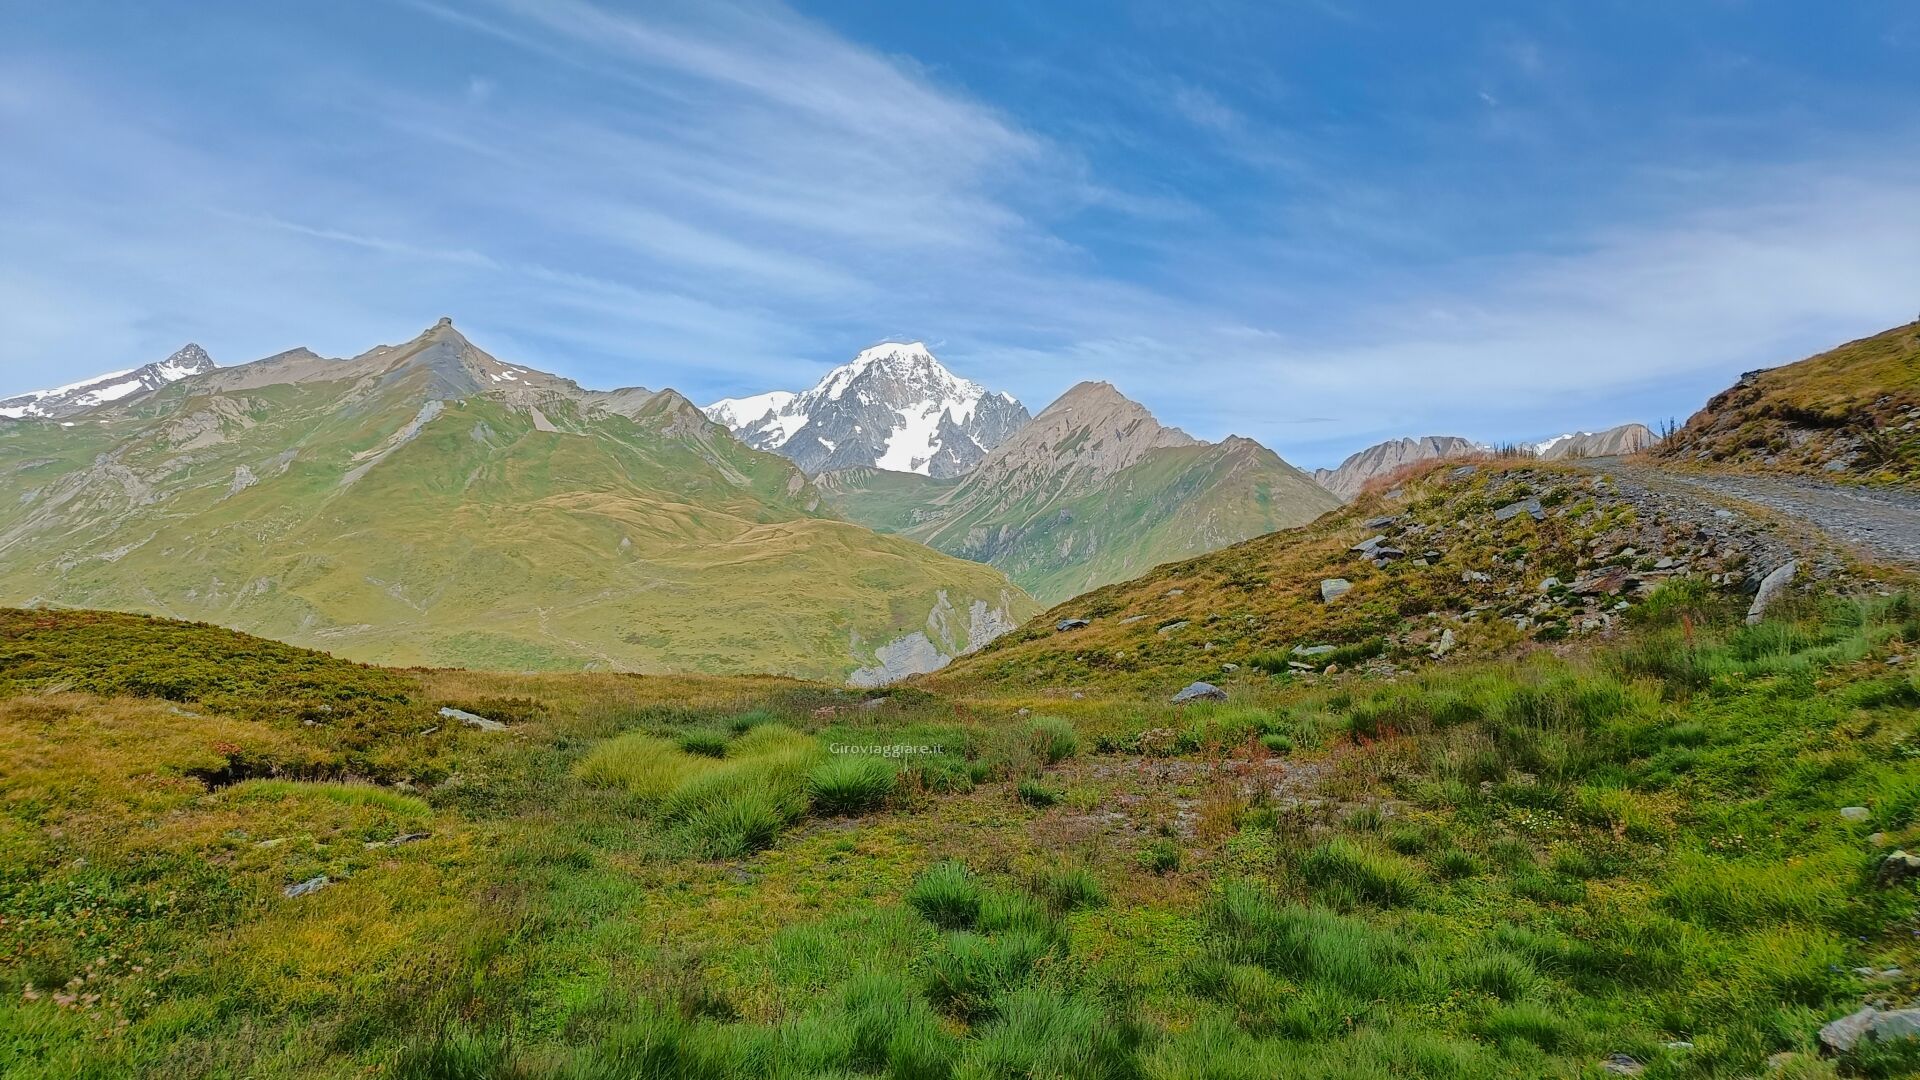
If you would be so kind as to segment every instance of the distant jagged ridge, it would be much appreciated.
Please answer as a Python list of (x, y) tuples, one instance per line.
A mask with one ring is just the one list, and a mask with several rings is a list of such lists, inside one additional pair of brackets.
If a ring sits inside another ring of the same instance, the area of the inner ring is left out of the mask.
[(1368, 481), (1421, 461), (1486, 452), (1492, 448), (1458, 436), (1425, 436), (1417, 438), (1399, 438), (1379, 443), (1351, 455), (1335, 469), (1316, 469), (1312, 477), (1322, 486), (1348, 502), (1357, 497)]

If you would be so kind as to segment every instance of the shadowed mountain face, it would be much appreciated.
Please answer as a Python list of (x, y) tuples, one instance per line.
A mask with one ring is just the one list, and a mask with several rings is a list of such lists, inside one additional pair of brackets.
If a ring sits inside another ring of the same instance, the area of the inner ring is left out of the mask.
[(1338, 505), (1340, 501), (1263, 446), (1241, 437), (1210, 445), (1158, 423), (1148, 411), (1105, 383), (1087, 382), (1072, 388), (962, 478), (944, 481), (866, 470), (822, 476), (819, 484), (826, 500), (852, 519), (909, 536), (942, 551), (999, 566), (1031, 594), (1048, 602), (1140, 573), (1162, 562), (1211, 550), (1279, 528), (1303, 523)]
[(988, 391), (977, 383), (954, 376), (920, 343), (886, 343), (866, 350), (803, 393), (777, 391), (746, 398), (722, 400), (706, 407), (706, 413), (750, 445), (786, 456), (809, 474), (864, 467), (946, 478), (965, 474), (1030, 419), (1024, 406), (1007, 394)]
[(63, 419), (107, 404), (135, 400), (180, 379), (214, 370), (218, 366), (198, 344), (189, 343), (164, 360), (134, 369), (109, 373), (56, 388), (29, 392), (0, 400), (0, 419), (40, 418)]
[(487, 355), (445, 320), (411, 341), (338, 361), (301, 350), (184, 378), (158, 391), (59, 423), (24, 418), (0, 428), (0, 602), (117, 608), (211, 621), (369, 661), (508, 669), (767, 672), (875, 682), (930, 668), (1012, 626), (1035, 608), (1002, 574), (822, 514), (816, 489), (791, 462), (744, 446), (674, 391), (598, 391)]
[(1828, 352), (1781, 367), (1748, 372), (1733, 386), (1717, 395), (1655, 451), (1658, 456), (1677, 461), (1763, 471), (1795, 472), (1876, 482), (1920, 484), (1920, 323), (1913, 323), (1840, 346)]

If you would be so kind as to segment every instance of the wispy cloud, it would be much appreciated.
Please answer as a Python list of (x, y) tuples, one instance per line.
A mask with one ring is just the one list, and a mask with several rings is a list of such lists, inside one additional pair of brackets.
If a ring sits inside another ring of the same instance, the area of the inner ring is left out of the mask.
[[(432, 40), (431, 52), (394, 51), (265, 24), (200, 58), (244, 73), (216, 100), (77, 47), (30, 55), (0, 43), (0, 392), (156, 357), (192, 336), (230, 363), (298, 344), (346, 354), (452, 314), (494, 351), (598, 385), (672, 385), (700, 398), (799, 384), (883, 334), (935, 339), (956, 367), (1039, 405), (1080, 378), (1108, 378), (1196, 435), (1251, 434), (1310, 466), (1383, 436), (1454, 432), (1487, 439), (1681, 412), (1732, 374), (1909, 317), (1920, 288), (1920, 156), (1887, 131), (1758, 149), (1738, 161), (1653, 153), (1616, 167), (1621, 186), (1658, 194), (1560, 193), (1555, 123), (1595, 126), (1557, 45), (1515, 30), (1477, 38), (1459, 68), (1425, 73), (1396, 112), (1366, 89), (1336, 103), (1298, 94), (1251, 96), (1219, 72), (1096, 55), (1062, 78), (1122, 108), (1036, 115), (1018, 93), (989, 94), (947, 69), (860, 43), (772, 2), (599, 6), (578, 0), (408, 0), (390, 6), (392, 40)], [(1195, 25), (1212, 35), (1257, 33), (1265, 9), (1227, 3), (1148, 27), (1149, 39)], [(1461, 165), (1455, 149), (1537, 168), (1517, 178)], [(1314, 17), (1344, 33), (1388, 33), (1394, 26)], [(1503, 203), (1514, 191), (1547, 209), (1528, 219)], [(1426, 99), (1457, 99), (1457, 112), (1430, 117)], [(1429, 155), (1431, 174), (1397, 159), (1400, 151)]]

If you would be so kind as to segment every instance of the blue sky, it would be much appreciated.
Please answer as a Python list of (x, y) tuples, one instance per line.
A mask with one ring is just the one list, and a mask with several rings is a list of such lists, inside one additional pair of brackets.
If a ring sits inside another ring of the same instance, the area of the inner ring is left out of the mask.
[(160, 358), (190, 338), (230, 365), (301, 344), (338, 356), (409, 337), (445, 313), (494, 354), (599, 385), (673, 386), (696, 400), (806, 384), (868, 343), (924, 338), (951, 367), (1040, 407), (1077, 380), (1102, 377), (1199, 436), (1252, 435), (1308, 467), (1395, 434), (1455, 433), (1491, 440), (1687, 414), (1736, 375), (1913, 319), (1920, 305), (1920, 9), (1898, 0), (1394, 3), (1353, 0), (1022, 3), (587, 4), (576, 0), (354, 0), (297, 6), (201, 0), (190, 6), (72, 0), (0, 12), (0, 393)]

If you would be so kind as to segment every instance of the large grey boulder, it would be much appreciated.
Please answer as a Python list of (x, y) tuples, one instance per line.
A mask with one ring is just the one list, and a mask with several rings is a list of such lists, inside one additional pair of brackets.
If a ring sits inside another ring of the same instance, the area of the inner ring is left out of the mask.
[(1819, 1040), (1824, 1050), (1835, 1055), (1849, 1053), (1864, 1039), (1879, 1041), (1907, 1040), (1920, 1038), (1920, 1009), (1909, 1009), (1882, 1011), (1872, 1007), (1864, 1007), (1856, 1012), (1830, 1022), (1819, 1030)]
[(1877, 881), (1883, 885), (1900, 884), (1920, 877), (1920, 857), (1903, 850), (1896, 850), (1888, 855), (1882, 862), (1877, 873)]
[(1797, 561), (1789, 560), (1763, 578), (1747, 613), (1746, 620), (1747, 624), (1754, 624), (1760, 621), (1768, 607), (1791, 582), (1797, 572)]
[(1323, 603), (1331, 602), (1349, 591), (1352, 586), (1349, 580), (1342, 578), (1323, 579), (1320, 583), (1320, 592)]
[(1180, 704), (1203, 700), (1214, 701), (1226, 701), (1228, 697), (1226, 691), (1215, 685), (1202, 681), (1196, 681), (1172, 696), (1171, 703)]

